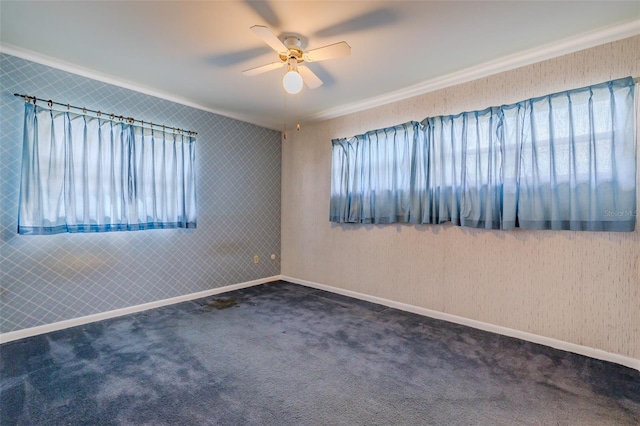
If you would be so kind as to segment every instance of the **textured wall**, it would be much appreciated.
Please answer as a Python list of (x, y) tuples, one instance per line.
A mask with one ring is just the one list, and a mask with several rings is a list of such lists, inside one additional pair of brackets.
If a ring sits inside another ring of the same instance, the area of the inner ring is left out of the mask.
[[(280, 255), (274, 262), (268, 258), (271, 253), (280, 253), (280, 203), (281, 149), (280, 134), (274, 131), (65, 72), (2, 53), (0, 57), (0, 203), (0, 247), (2, 258), (0, 265), (0, 332), (7, 332), (276, 275), (280, 272)], [(191, 130), (198, 131), (197, 143), (198, 227), (194, 230), (158, 230), (96, 234), (62, 234), (50, 236), (20, 236), (16, 235), (24, 103), (12, 95), (16, 92)], [(254, 266), (252, 257), (260, 255), (261, 262)]]
[(349, 136), (415, 119), (481, 109), (630, 75), (640, 77), (640, 37), (634, 37), (358, 113), (305, 127), (283, 143), (283, 184), (282, 215), (283, 275), (359, 292), (640, 359), (640, 228), (634, 233), (557, 232), (547, 231), (487, 231), (452, 226), (366, 225), (339, 225), (328, 222), (332, 138)]

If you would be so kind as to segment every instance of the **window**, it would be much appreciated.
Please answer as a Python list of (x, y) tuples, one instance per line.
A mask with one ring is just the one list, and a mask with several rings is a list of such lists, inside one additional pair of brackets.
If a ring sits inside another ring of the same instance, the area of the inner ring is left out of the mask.
[[(435, 224), (449, 221), (459, 225), (495, 229), (513, 228), (630, 231), (635, 230), (636, 170), (634, 130), (634, 83), (631, 77), (588, 87), (550, 95), (500, 107), (443, 117), (426, 118), (419, 126), (413, 122), (351, 138), (333, 140), (331, 220), (337, 222), (368, 223), (406, 222)], [(370, 194), (382, 189), (389, 192), (371, 202)], [(375, 156), (368, 155), (375, 136)], [(402, 146), (397, 143), (401, 131), (406, 140)], [(360, 200), (369, 205), (370, 209), (360, 207)]]
[(348, 218), (348, 222), (355, 221), (365, 223), (381, 223), (406, 222), (410, 211), (411, 195), (413, 191), (411, 175), (406, 172), (414, 169), (415, 152), (420, 138), (419, 123), (412, 122), (386, 129), (374, 131), (348, 139), (337, 139), (333, 141), (332, 168), (333, 172), (331, 196), (332, 200), (331, 219)]
[(196, 224), (195, 140), (191, 133), (182, 134), (165, 132), (158, 129), (145, 128), (121, 121), (115, 121), (67, 111), (61, 112), (27, 103), (25, 107), (25, 126), (18, 233), (23, 234), (53, 234), (63, 232), (99, 232), (167, 228), (194, 228)]

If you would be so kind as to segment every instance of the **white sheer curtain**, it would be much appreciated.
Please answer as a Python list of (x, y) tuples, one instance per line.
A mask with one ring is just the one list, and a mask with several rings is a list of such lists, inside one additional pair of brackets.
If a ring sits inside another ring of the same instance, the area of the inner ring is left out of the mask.
[(65, 111), (56, 111), (26, 102), (25, 109), (23, 158), (18, 228), (19, 234), (52, 234), (64, 232), (99, 232), (170, 228), (196, 228), (195, 138), (188, 134), (170, 133), (97, 117)]

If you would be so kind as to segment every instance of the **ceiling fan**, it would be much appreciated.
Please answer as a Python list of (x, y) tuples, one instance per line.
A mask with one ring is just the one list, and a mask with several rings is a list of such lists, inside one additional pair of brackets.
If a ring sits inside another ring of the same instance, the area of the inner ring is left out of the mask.
[(303, 52), (301, 40), (296, 36), (288, 36), (281, 40), (268, 28), (264, 26), (256, 25), (249, 28), (269, 46), (278, 53), (280, 61), (245, 70), (242, 74), (252, 76), (280, 68), (286, 64), (289, 68), (283, 79), (283, 85), (286, 91), (291, 94), (297, 94), (302, 90), (303, 82), (312, 90), (323, 84), (322, 80), (306, 66), (300, 64), (304, 62), (317, 62), (350, 55), (351, 47), (344, 41)]

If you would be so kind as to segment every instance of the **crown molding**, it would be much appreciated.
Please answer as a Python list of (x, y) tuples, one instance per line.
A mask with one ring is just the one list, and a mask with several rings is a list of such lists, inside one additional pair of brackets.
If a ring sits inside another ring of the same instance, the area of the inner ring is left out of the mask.
[(4, 53), (46, 66), (102, 82), (131, 90), (207, 112), (275, 130), (272, 125), (267, 123), (249, 119), (247, 117), (222, 110), (213, 109), (178, 96), (136, 83), (121, 79), (117, 77), (94, 70), (86, 68), (45, 55), (9, 44), (0, 42), (0, 53)]
[(338, 117), (395, 102), (492, 75), (575, 52), (640, 34), (640, 20), (635, 20), (624, 24), (607, 27), (572, 37), (497, 59), (486, 63), (422, 82), (408, 87), (353, 103), (332, 108), (304, 117), (306, 121), (316, 122)]
[[(409, 86), (405, 88), (356, 102), (327, 109), (301, 118), (308, 122), (316, 122), (338, 117), (410, 98), (444, 88), (464, 83), (495, 74), (557, 57), (640, 34), (640, 20), (634, 20), (623, 24), (607, 27), (555, 42), (536, 48), (510, 55), (476, 66)], [(214, 109), (168, 93), (93, 70), (8, 44), (0, 42), (0, 53), (4, 53), (74, 74), (121, 87), (222, 116), (274, 130), (280, 130), (272, 124), (227, 111)]]

